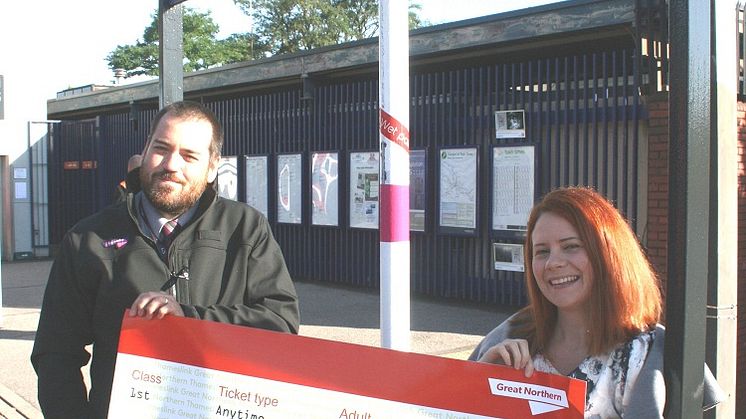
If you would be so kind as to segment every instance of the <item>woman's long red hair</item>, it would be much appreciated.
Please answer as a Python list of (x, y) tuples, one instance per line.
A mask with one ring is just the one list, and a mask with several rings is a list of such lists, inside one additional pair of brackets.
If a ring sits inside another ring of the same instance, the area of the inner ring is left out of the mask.
[(519, 318), (517, 333), (530, 340), (532, 352), (545, 348), (554, 330), (557, 316), (557, 308), (543, 296), (532, 273), (533, 250), (532, 234), (538, 220), (542, 214), (549, 212), (560, 216), (570, 222), (577, 231), (587, 252), (593, 268), (594, 280), (587, 313), (590, 336), (589, 351), (595, 355), (603, 353), (643, 331), (651, 329), (659, 321), (661, 313), (661, 295), (657, 277), (642, 249), (636, 236), (624, 218), (614, 206), (596, 191), (583, 187), (569, 187), (555, 190), (549, 193), (533, 208), (529, 217), (525, 249), (525, 267), (529, 306)]

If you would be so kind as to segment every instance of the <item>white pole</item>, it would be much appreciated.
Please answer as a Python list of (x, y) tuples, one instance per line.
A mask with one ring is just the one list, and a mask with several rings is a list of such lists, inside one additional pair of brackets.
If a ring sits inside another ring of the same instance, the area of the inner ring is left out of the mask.
[(410, 253), (409, 230), (409, 44), (408, 31), (408, 2), (399, 0), (381, 0), (379, 4), (380, 29), (379, 44), (379, 88), (380, 184), (380, 292), (381, 298), (380, 309), (381, 343), (382, 347), (406, 351), (410, 351)]

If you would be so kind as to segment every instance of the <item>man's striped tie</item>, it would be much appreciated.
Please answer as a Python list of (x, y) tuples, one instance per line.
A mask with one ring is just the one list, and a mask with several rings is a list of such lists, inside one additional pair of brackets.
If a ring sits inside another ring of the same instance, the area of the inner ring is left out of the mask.
[(173, 239), (178, 231), (180, 227), (177, 220), (175, 219), (167, 222), (163, 225), (160, 233), (159, 240), (161, 251), (161, 253), (165, 256), (170, 245)]

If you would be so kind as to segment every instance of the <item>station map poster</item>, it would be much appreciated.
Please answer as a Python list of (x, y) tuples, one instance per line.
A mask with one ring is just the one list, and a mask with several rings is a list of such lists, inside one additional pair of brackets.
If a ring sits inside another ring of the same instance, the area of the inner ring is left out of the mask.
[(440, 150), (439, 215), (439, 226), (460, 229), (473, 234), (477, 224), (477, 147), (468, 148), (445, 148)]
[(314, 152), (311, 158), (311, 195), (312, 213), (311, 220), (313, 225), (337, 226), (339, 223), (338, 217), (339, 209), (338, 166), (339, 168), (338, 152)]
[(220, 160), (218, 167), (217, 183), (218, 189), (218, 195), (226, 199), (237, 200), (238, 196), (238, 171), (237, 156), (223, 156)]
[(523, 371), (508, 367), (332, 341), (196, 319), (168, 316), (161, 320), (147, 320), (125, 314), (122, 323), (108, 419), (151, 418), (167, 419), (186, 418), (283, 419), (310, 418), (331, 419), (428, 418), (583, 419), (586, 385), (584, 381), (559, 375), (536, 372), (528, 379)]
[(380, 154), (376, 151), (369, 151), (365, 152), (350, 152), (350, 181), (349, 185), (350, 189), (349, 194), (350, 203), (349, 227), (374, 229), (378, 228), (379, 216), (379, 168)]
[(534, 202), (534, 172), (535, 168), (534, 145), (528, 146), (497, 146), (493, 148), (492, 186), (493, 190), (492, 197), (492, 229), (526, 232), (528, 217)]
[(410, 150), (410, 155), (409, 159), (410, 165), (410, 230), (415, 231), (425, 231), (425, 220), (426, 198), (427, 198), (426, 189), (427, 157), (426, 150)]
[(300, 224), (302, 221), (302, 154), (281, 154), (277, 156), (277, 194), (278, 198), (277, 207), (277, 221), (281, 223)]
[(268, 156), (264, 155), (256, 155), (252, 156), (245, 156), (245, 189), (246, 203), (261, 212), (265, 217), (269, 218), (268, 208), (269, 190), (268, 183), (269, 179), (268, 164)]

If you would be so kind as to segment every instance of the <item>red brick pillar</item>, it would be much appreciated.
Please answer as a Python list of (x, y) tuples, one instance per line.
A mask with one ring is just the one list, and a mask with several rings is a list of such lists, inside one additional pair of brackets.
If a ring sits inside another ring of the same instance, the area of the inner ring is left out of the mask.
[(646, 246), (648, 256), (656, 271), (660, 276), (662, 287), (664, 294), (667, 275), (668, 208), (668, 191), (669, 115), (668, 94), (664, 92), (646, 96), (646, 100), (649, 116), (648, 141), (648, 212)]

